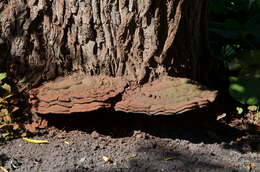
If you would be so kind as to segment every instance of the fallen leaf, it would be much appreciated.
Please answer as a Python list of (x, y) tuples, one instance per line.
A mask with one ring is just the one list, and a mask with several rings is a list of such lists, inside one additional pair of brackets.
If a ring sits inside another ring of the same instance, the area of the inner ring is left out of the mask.
[(224, 113), (222, 114), (218, 116), (217, 115), (217, 120), (219, 120), (225, 117), (226, 117), (226, 113)]
[(4, 99), (7, 99), (13, 96), (12, 94), (9, 94), (5, 96)]
[(19, 124), (15, 123), (13, 125), (13, 130), (15, 130), (19, 129)]
[(9, 115), (9, 113), (8, 109), (1, 109), (1, 114), (5, 115), (5, 116)]
[(171, 161), (175, 159), (172, 157), (167, 157), (162, 160), (167, 161)]
[(243, 165), (249, 169), (255, 168), (256, 166), (256, 164), (254, 163), (246, 163)]
[(105, 162), (112, 163), (113, 163), (113, 160), (111, 158), (104, 156), (102, 158)]
[(21, 135), (21, 137), (23, 137), (27, 136), (27, 133), (25, 132), (24, 131)]
[(8, 132), (4, 133), (2, 133), (2, 137), (6, 138), (6, 137), (10, 135), (10, 133)]
[(39, 144), (47, 144), (50, 143), (46, 140), (39, 140), (31, 139), (23, 137), (22, 139), (25, 141), (32, 143)]
[(25, 124), (24, 126), (26, 130), (32, 133), (36, 132), (37, 131), (37, 127), (40, 125), (36, 122), (32, 122), (31, 124)]
[(6, 84), (4, 84), (0, 87), (10, 93), (11, 91), (11, 86), (5, 83)]
[(5, 99), (4, 100), (1, 96), (0, 98), (0, 105), (2, 106), (1, 104), (2, 104), (5, 103), (6, 102)]
[(0, 170), (4, 172), (8, 172), (8, 170), (6, 168), (2, 167), (0, 167)]
[(248, 106), (248, 110), (252, 112), (255, 111), (257, 111), (258, 107), (253, 105), (254, 106)]
[(14, 106), (12, 110), (12, 114), (13, 113), (19, 110), (19, 107), (15, 106)]
[(258, 121), (260, 118), (260, 112), (257, 112), (255, 115)]
[(240, 142), (242, 139), (241, 138), (237, 138), (236, 141), (236, 142)]
[(69, 142), (68, 141), (64, 141), (64, 145), (65, 144), (69, 145)]

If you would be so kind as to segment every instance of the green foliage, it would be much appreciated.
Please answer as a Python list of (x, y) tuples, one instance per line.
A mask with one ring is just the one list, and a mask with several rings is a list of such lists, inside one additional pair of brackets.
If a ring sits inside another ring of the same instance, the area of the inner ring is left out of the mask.
[[(11, 97), (12, 93), (11, 95), (11, 86), (8, 84), (4, 82), (4, 80), (7, 76), (6, 73), (0, 73), (0, 91), (1, 95), (4, 95), (0, 97), (4, 100), (5, 100), (10, 97)], [(2, 103), (1, 101), (0, 103)]]
[(259, 39), (259, 30), (260, 26), (259, 22), (260, 16), (260, 0), (211, 0), (210, 7), (210, 29), (214, 32), (223, 36), (227, 38), (241, 38), (241, 36), (245, 36), (247, 34), (251, 34), (255, 36)]
[(0, 130), (3, 138), (4, 137), (6, 139), (12, 138), (14, 135), (13, 129), (16, 128), (13, 122), (12, 112), (14, 111), (15, 107), (10, 104), (11, 99), (12, 97), (12, 93), (11, 86), (7, 83), (5, 81), (7, 76), (6, 73), (0, 73), (0, 113)]
[(239, 113), (239, 115), (243, 113), (243, 108), (239, 107), (236, 108), (238, 115)]
[(223, 60), (228, 67), (235, 58), (240, 58), (236, 56), (238, 56), (242, 53), (252, 50), (257, 49), (260, 43), (260, 0), (211, 0), (210, 7), (210, 12), (209, 31), (211, 39), (211, 44), (215, 52), (221, 60)]
[(14, 90), (8, 83), (11, 82), (6, 73), (0, 73), (0, 141), (5, 140), (7, 140), (19, 137), (23, 137), (27, 135), (27, 132), (25, 128), (24, 122), (28, 120), (26, 116), (21, 115), (24, 109), (20, 103), (21, 100), (23, 99), (19, 93)]
[(237, 77), (231, 77), (230, 80), (230, 94), (235, 98), (242, 103), (252, 105), (260, 104), (260, 54), (260, 50), (254, 51), (256, 50), (252, 50), (248, 53), (245, 53), (245, 54), (241, 56), (237, 62), (241, 68), (241, 69)]
[(215, 53), (224, 64), (231, 74), (230, 79), (230, 85), (229, 90), (231, 95), (236, 99), (242, 103), (251, 105), (260, 104), (260, 49), (258, 49), (260, 44), (260, 0), (211, 0), (210, 9), (210, 13), (209, 32), (211, 40), (211, 45)]

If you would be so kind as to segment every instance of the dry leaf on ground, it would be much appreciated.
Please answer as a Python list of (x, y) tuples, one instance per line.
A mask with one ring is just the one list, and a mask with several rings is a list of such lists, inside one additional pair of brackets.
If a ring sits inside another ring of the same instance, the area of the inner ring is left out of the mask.
[(3, 172), (8, 172), (8, 170), (6, 168), (2, 167), (0, 167), (0, 170)]
[(104, 156), (102, 158), (105, 162), (112, 163), (113, 163), (113, 160), (111, 158)]
[(256, 166), (256, 164), (254, 163), (245, 163), (244, 166), (249, 169), (255, 168)]
[(23, 140), (31, 143), (40, 144), (45, 144), (50, 143), (46, 140), (38, 140), (26, 138), (25, 137), (21, 139), (23, 139)]
[(162, 160), (167, 161), (171, 161), (175, 159), (172, 157), (167, 157)]

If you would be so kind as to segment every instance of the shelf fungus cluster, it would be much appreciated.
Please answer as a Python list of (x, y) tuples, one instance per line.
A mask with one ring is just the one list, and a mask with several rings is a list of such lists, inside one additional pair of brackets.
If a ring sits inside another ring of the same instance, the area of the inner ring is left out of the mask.
[(81, 112), (89, 112), (101, 109), (111, 109), (116, 111), (120, 111), (132, 113), (142, 113), (150, 115), (165, 115), (180, 114), (180, 113), (204, 107), (213, 102), (217, 95), (217, 91), (210, 90), (186, 78), (161, 77), (161, 78), (140, 86), (141, 85), (131, 83), (120, 77), (115, 77), (115, 78), (102, 75), (98, 76), (87, 76), (74, 74), (72, 76), (61, 78), (45, 83), (41, 86), (30, 91), (30, 100), (32, 104), (32, 111), (41, 114), (69, 114)]

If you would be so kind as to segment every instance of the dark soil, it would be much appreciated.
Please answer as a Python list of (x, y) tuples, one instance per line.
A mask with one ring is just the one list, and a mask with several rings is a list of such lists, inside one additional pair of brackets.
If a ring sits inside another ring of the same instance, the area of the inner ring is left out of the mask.
[[(248, 171), (260, 171), (260, 142), (258, 132), (241, 131), (235, 127), (231, 127), (224, 122), (205, 119), (205, 113), (210, 113), (210, 111), (202, 111), (187, 113), (177, 116), (150, 116), (138, 114), (129, 114), (104, 111), (95, 113), (64, 115), (53, 115), (45, 116), (49, 123), (50, 127), (41, 131), (32, 138), (37, 139), (49, 140), (49, 144), (39, 144), (29, 143), (21, 139), (14, 140), (1, 144), (0, 149), (0, 165), (11, 171), (20, 172), (61, 172), (66, 171), (70, 172), (91, 171), (95, 171), (99, 172), (106, 171), (135, 171), (140, 172), (165, 171), (169, 172), (184, 171)], [(111, 158), (111, 162), (104, 161), (103, 156)]]

